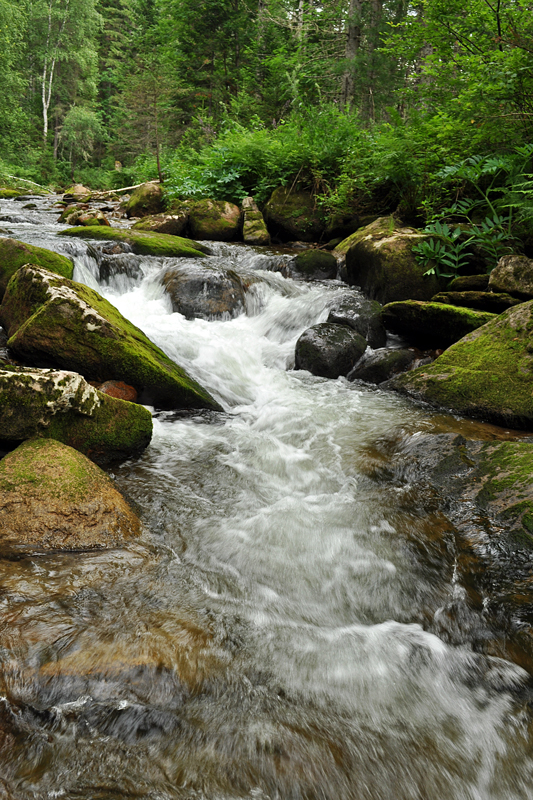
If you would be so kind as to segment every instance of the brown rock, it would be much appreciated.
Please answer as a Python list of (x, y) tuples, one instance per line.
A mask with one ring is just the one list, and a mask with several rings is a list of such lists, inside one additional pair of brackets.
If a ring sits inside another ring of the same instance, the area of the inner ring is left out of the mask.
[(97, 387), (102, 392), (112, 397), (131, 402), (136, 402), (138, 394), (135, 388), (126, 384), (122, 381), (109, 380)]
[(47, 551), (70, 551), (100, 549), (118, 546), (141, 531), (140, 521), (104, 472), (79, 452), (52, 439), (34, 439), (25, 442), (0, 461), (0, 554), (9, 555)]

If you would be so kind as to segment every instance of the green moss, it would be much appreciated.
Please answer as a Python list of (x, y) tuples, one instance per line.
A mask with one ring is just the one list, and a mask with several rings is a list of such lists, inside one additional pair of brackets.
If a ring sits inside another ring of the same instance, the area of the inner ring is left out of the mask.
[(58, 235), (70, 236), (89, 239), (124, 242), (130, 245), (134, 253), (144, 255), (180, 257), (192, 257), (199, 258), (204, 256), (203, 247), (198, 243), (191, 240), (171, 235), (152, 232), (142, 232), (112, 228), (107, 226), (79, 226), (61, 231)]
[[(9, 346), (18, 357), (33, 363), (44, 363), (79, 372), (89, 380), (102, 381), (113, 379), (122, 380), (135, 387), (140, 394), (140, 401), (166, 408), (193, 407), (221, 409), (207, 392), (115, 308), (96, 292), (81, 284), (41, 274), (33, 270), (22, 270), (10, 282), (1, 311), (1, 319), (8, 322)], [(44, 277), (52, 287), (69, 287), (96, 313), (82, 312), (76, 302), (60, 296), (50, 299)]]
[(398, 224), (391, 215), (386, 217), (381, 217), (364, 227), (359, 229), (343, 240), (335, 247), (335, 252), (340, 255), (345, 255), (351, 247), (357, 244), (367, 236), (370, 235), (380, 238), (390, 235), (398, 228)]
[(425, 302), (409, 300), (389, 303), (382, 308), (382, 320), (386, 328), (405, 337), (412, 342), (427, 347), (447, 347), (495, 318), (495, 314), (436, 302)]
[(5, 188), (0, 188), (0, 199), (11, 199), (19, 196), (24, 193), (20, 190)]
[(66, 278), (72, 278), (73, 270), (73, 262), (66, 257), (53, 252), (46, 249), (23, 243), (11, 238), (0, 237), (0, 300), (3, 295), (10, 279), (20, 267), (29, 263), (37, 265)]

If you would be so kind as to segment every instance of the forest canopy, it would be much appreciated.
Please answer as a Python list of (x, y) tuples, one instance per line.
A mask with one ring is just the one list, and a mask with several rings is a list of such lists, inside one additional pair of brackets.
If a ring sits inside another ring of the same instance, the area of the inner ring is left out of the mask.
[(399, 0), (95, 0), (0, 0), (0, 69), (2, 80), (0, 127), (0, 179), (12, 175), (62, 187), (75, 180), (103, 189), (161, 177), (171, 197), (214, 197), (237, 201), (249, 193), (263, 203), (276, 186), (300, 183), (311, 189), (330, 213), (364, 209), (368, 201), (426, 220), (447, 204), (460, 199), (469, 183), (505, 189), (508, 204), (529, 208), (533, 167), (529, 147), (533, 118), (533, 5), (521, 0), (425, 0), (413, 3)]

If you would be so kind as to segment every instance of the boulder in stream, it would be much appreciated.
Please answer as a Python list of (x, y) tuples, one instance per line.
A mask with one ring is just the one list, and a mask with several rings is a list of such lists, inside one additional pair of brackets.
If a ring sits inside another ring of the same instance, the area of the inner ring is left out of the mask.
[(118, 310), (93, 290), (81, 284), (58, 277), (43, 269), (29, 265), (18, 271), (9, 285), (0, 308), (0, 322), (9, 334), (8, 345), (19, 360), (33, 365), (58, 367), (79, 372), (91, 381), (121, 380), (137, 389), (141, 402), (168, 409), (189, 408), (204, 408), (220, 410), (220, 406), (204, 389), (148, 339), (139, 329), (121, 315)]
[(187, 201), (185, 205), (189, 212), (189, 227), (190, 235), (197, 239), (219, 241), (232, 241), (240, 238), (241, 213), (239, 207), (232, 203), (224, 201), (217, 201), (209, 199), (194, 201)]
[(425, 348), (445, 348), (461, 339), (467, 334), (491, 321), (496, 315), (492, 313), (435, 302), (424, 302), (412, 300), (393, 302), (384, 306), (382, 312), (383, 323), (387, 329), (406, 338), (409, 342)]
[(408, 299), (428, 300), (436, 293), (446, 288), (447, 280), (425, 275), (427, 268), (418, 263), (412, 251), (413, 246), (428, 238), (428, 235), (410, 227), (403, 227), (392, 217), (384, 217), (357, 231), (340, 244), (336, 251), (346, 253), (347, 280), (349, 284), (358, 286), (371, 298), (384, 304)]
[(163, 212), (165, 204), (161, 185), (157, 182), (147, 182), (136, 188), (132, 193), (125, 206), (126, 214), (128, 218), (135, 217), (143, 217)]
[(492, 271), (489, 278), (489, 289), (494, 292), (502, 292), (517, 296), (522, 299), (529, 299), (533, 297), (533, 260), (523, 255), (506, 255), (499, 260), (497, 265)]
[(359, 334), (348, 326), (329, 323), (320, 323), (309, 328), (301, 335), (296, 344), (295, 361), (295, 368), (309, 371), (314, 375), (334, 379), (340, 376), (346, 376), (365, 352), (367, 345), (366, 340)]
[(102, 240), (126, 243), (131, 247), (133, 253), (144, 255), (202, 258), (208, 249), (197, 242), (171, 235), (152, 232), (143, 232), (113, 228), (105, 226), (78, 226), (61, 231), (58, 235), (70, 236), (87, 239)]
[(352, 294), (347, 294), (343, 297), (331, 308), (327, 321), (333, 323), (347, 325), (364, 337), (371, 348), (380, 348), (385, 346), (387, 335), (382, 320), (382, 307), (378, 302), (366, 299), (352, 290)]
[(132, 225), (132, 230), (137, 231), (144, 231), (168, 234), (168, 235), (183, 236), (186, 232), (189, 217), (188, 210), (184, 210), (179, 213), (167, 213), (147, 216)]
[(316, 280), (333, 279), (336, 277), (338, 268), (337, 261), (331, 253), (315, 249), (310, 249), (298, 254), (289, 263), (289, 270), (292, 277), (297, 277), (304, 278), (308, 280)]
[(0, 557), (51, 551), (71, 551), (90, 550), (117, 547), (141, 532), (140, 521), (106, 473), (76, 450), (52, 439), (34, 439), (26, 442), (0, 460)]
[(192, 263), (169, 268), (163, 275), (161, 280), (171, 299), (173, 311), (181, 313), (188, 319), (200, 318), (207, 319), (214, 319), (237, 315), (244, 310), (245, 296), (244, 290), (237, 274), (231, 270), (224, 270), (202, 263), (196, 264)]
[(350, 381), (359, 380), (374, 384), (380, 384), (390, 379), (395, 375), (413, 368), (419, 360), (414, 350), (405, 348), (379, 348), (361, 358), (347, 377)]
[(410, 396), (465, 415), (486, 420), (502, 426), (525, 430), (533, 430), (533, 300), (513, 307), (452, 345), (430, 366), (422, 367), (393, 379), (387, 386)]
[(69, 445), (101, 465), (139, 455), (146, 447), (151, 439), (152, 429), (151, 414), (144, 407), (108, 396), (91, 386), (81, 375), (71, 371), (16, 367), (3, 364), (0, 370), (0, 439), (5, 442), (17, 442), (32, 438), (52, 438)]
[(275, 239), (283, 242), (296, 241), (312, 242), (319, 240), (325, 228), (325, 221), (324, 216), (317, 207), (315, 198), (311, 193), (303, 190), (294, 190), (284, 187), (278, 187), (271, 196), (264, 209), (264, 217), (270, 233)]
[(27, 244), (11, 238), (0, 237), (0, 301), (10, 279), (20, 267), (29, 263), (37, 265), (66, 278), (72, 278), (73, 272), (73, 262), (68, 258), (46, 249)]

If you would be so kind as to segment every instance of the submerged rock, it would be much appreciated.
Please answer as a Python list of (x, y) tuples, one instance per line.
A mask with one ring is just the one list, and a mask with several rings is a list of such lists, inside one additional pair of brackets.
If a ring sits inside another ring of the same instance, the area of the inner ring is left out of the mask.
[(211, 319), (237, 315), (244, 310), (245, 294), (238, 275), (232, 271), (212, 267), (204, 263), (173, 267), (165, 272), (161, 280), (171, 298), (173, 311), (181, 313), (188, 319), (200, 318)]
[(324, 217), (317, 208), (315, 199), (311, 193), (304, 191), (293, 191), (284, 187), (278, 187), (273, 193), (265, 207), (264, 214), (268, 229), (272, 236), (283, 242), (288, 242), (296, 240), (311, 242), (319, 240), (325, 228)]
[(334, 279), (337, 275), (338, 267), (336, 259), (330, 252), (326, 252), (319, 250), (312, 249), (301, 253), (294, 257), (289, 264), (289, 268), (291, 276), (301, 277), (312, 280)]
[(34, 439), (24, 443), (0, 460), (0, 557), (47, 551), (79, 551), (115, 547), (141, 532), (140, 521), (105, 473), (79, 452), (53, 439)]
[(243, 218), (243, 226), (242, 233), (244, 242), (250, 245), (263, 246), (270, 244), (270, 235), (268, 231), (262, 214), (252, 197), (247, 197), (242, 200)]
[(221, 409), (217, 402), (180, 367), (169, 358), (139, 330), (96, 292), (83, 285), (56, 276), (38, 267), (25, 266), (10, 282), (0, 309), (0, 321), (9, 335), (9, 347), (20, 360), (41, 366), (55, 366), (79, 372), (91, 381), (121, 380), (137, 389), (141, 401), (166, 409), (189, 408)]
[(381, 317), (382, 306), (376, 301), (369, 300), (354, 293), (352, 296), (347, 295), (337, 302), (330, 311), (327, 321), (333, 323), (347, 325), (364, 337), (371, 348), (379, 348), (385, 346), (387, 335)]
[(0, 237), (0, 301), (10, 279), (21, 266), (30, 263), (37, 265), (66, 278), (72, 278), (73, 270), (73, 262), (68, 258), (46, 249), (26, 244), (11, 238)]
[(445, 348), (461, 339), (468, 333), (484, 325), (495, 318), (495, 314), (440, 303), (409, 300), (407, 301), (390, 303), (384, 306), (382, 312), (383, 323), (387, 329), (404, 337), (410, 342), (417, 344), (425, 348)]
[(103, 464), (139, 455), (146, 447), (151, 439), (152, 429), (151, 415), (144, 407), (113, 398), (96, 390), (81, 375), (70, 371), (17, 367), (3, 365), (0, 369), (0, 439), (9, 442), (35, 438), (52, 438), (69, 445), (98, 463)]
[(164, 212), (164, 200), (162, 186), (157, 182), (147, 182), (134, 190), (131, 195), (125, 206), (126, 214), (128, 218), (135, 217), (143, 217)]
[(348, 283), (361, 287), (364, 293), (383, 304), (410, 299), (419, 300), (428, 300), (439, 291), (445, 289), (446, 281), (432, 276), (425, 276), (426, 268), (418, 263), (412, 251), (413, 246), (427, 239), (428, 236), (412, 228), (402, 227), (391, 217), (384, 217), (377, 220), (353, 234), (336, 249), (346, 253), (346, 267)]
[(533, 260), (530, 259), (523, 255), (509, 255), (501, 257), (497, 265), (492, 271), (489, 278), (489, 287), (492, 292), (504, 292), (525, 299), (533, 298)]
[(533, 300), (514, 307), (494, 318), (488, 323), (451, 346), (430, 367), (423, 367), (393, 379), (388, 386), (414, 398), (447, 408), (465, 415), (490, 421), (496, 424), (517, 429), (533, 430)]
[(117, 229), (105, 226), (92, 226), (86, 227), (80, 226), (60, 231), (60, 235), (91, 239), (104, 240), (127, 243), (131, 248), (133, 253), (144, 255), (202, 258), (206, 249), (200, 244), (191, 240), (159, 233)]
[(347, 375), (363, 354), (367, 346), (366, 340), (359, 334), (347, 326), (330, 323), (320, 323), (309, 328), (301, 335), (296, 344), (295, 361), (295, 368), (308, 371), (315, 375), (328, 378), (336, 378)]

